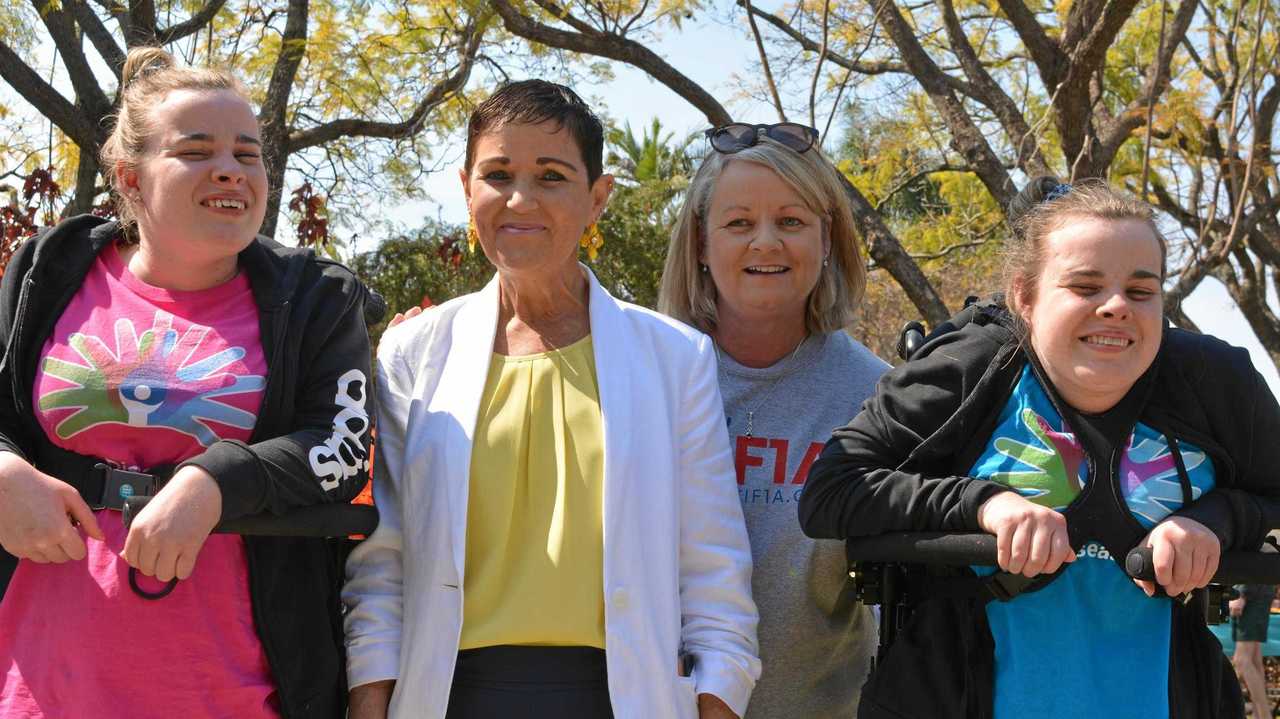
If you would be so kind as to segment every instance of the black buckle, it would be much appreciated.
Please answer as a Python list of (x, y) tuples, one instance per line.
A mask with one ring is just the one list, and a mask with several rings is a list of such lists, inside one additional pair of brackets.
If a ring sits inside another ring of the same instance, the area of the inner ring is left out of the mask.
[(1031, 585), (1043, 579), (1043, 576), (1029, 578), (1022, 575), (1000, 571), (987, 577), (983, 585), (997, 601), (1007, 602), (1021, 594)]
[(156, 479), (154, 475), (115, 468), (103, 463), (97, 463), (93, 469), (102, 473), (103, 479), (101, 496), (91, 506), (92, 510), (109, 509), (122, 512), (125, 498), (137, 495), (154, 495), (158, 490)]

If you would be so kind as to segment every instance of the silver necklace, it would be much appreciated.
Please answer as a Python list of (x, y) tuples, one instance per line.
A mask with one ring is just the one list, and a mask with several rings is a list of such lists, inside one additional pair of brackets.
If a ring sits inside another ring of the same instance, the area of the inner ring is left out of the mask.
[[(747, 410), (747, 416), (745, 432), (745, 437), (753, 437), (753, 425), (754, 415), (762, 406), (776, 388), (785, 377), (787, 373), (780, 373), (763, 393), (761, 393), (753, 407)], [(794, 349), (785, 359), (774, 365), (784, 362), (788, 362), (796, 356), (809, 336), (805, 335)], [(718, 343), (713, 343), (718, 360), (720, 360), (720, 349)]]

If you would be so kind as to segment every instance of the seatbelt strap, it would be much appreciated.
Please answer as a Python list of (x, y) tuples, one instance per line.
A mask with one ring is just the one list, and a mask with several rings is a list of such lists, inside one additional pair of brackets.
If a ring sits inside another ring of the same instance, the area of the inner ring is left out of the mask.
[(146, 472), (139, 472), (113, 467), (99, 458), (88, 456), (54, 446), (50, 443), (41, 443), (35, 464), (39, 470), (73, 486), (93, 511), (106, 508), (120, 511), (125, 498), (136, 495), (154, 495), (168, 481), (175, 469), (174, 465), (163, 465), (151, 468)]

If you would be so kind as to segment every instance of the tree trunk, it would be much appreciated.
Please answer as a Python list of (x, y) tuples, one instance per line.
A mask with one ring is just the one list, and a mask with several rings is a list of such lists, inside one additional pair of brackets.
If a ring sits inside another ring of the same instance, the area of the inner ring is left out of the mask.
[(95, 199), (99, 172), (99, 165), (96, 148), (86, 148), (80, 145), (75, 189), (71, 200), (63, 211), (63, 216), (68, 217), (76, 215), (89, 213), (93, 208)]

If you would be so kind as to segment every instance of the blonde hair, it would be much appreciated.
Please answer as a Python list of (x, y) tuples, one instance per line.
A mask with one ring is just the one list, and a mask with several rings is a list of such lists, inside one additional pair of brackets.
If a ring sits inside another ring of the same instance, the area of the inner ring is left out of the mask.
[(700, 165), (690, 184), (685, 201), (673, 229), (661, 282), (658, 307), (660, 311), (706, 332), (714, 331), (717, 321), (717, 290), (710, 274), (701, 271), (699, 257), (707, 236), (706, 218), (715, 185), (727, 164), (734, 161), (753, 162), (771, 169), (798, 194), (809, 209), (823, 218), (822, 231), (830, 246), (829, 265), (821, 268), (818, 280), (807, 300), (805, 321), (807, 332), (816, 334), (836, 331), (850, 324), (864, 291), (867, 273), (865, 263), (856, 245), (853, 218), (843, 182), (837, 170), (816, 145), (802, 154), (766, 137), (761, 137), (757, 144), (733, 154), (712, 151)]
[(248, 101), (248, 93), (236, 77), (223, 70), (178, 66), (171, 54), (158, 47), (138, 47), (129, 51), (121, 73), (119, 106), (112, 131), (100, 150), (100, 163), (104, 170), (117, 212), (123, 226), (130, 232), (135, 222), (132, 207), (118, 183), (117, 167), (134, 167), (145, 152), (147, 140), (155, 130), (149, 111), (170, 92), (182, 90), (203, 91), (230, 90)]
[(1020, 317), (1020, 310), (1037, 290), (1038, 280), (1046, 259), (1045, 246), (1048, 235), (1070, 224), (1073, 220), (1088, 219), (1141, 222), (1150, 229), (1158, 244), (1161, 255), (1159, 273), (1163, 281), (1166, 272), (1167, 244), (1156, 223), (1151, 205), (1100, 180), (1085, 180), (1069, 187), (1059, 186), (1065, 194), (1054, 193), (1053, 199), (1042, 199), (1022, 210), (1012, 221), (1014, 233), (1003, 249), (1004, 285), (1007, 302), (1015, 317)]

